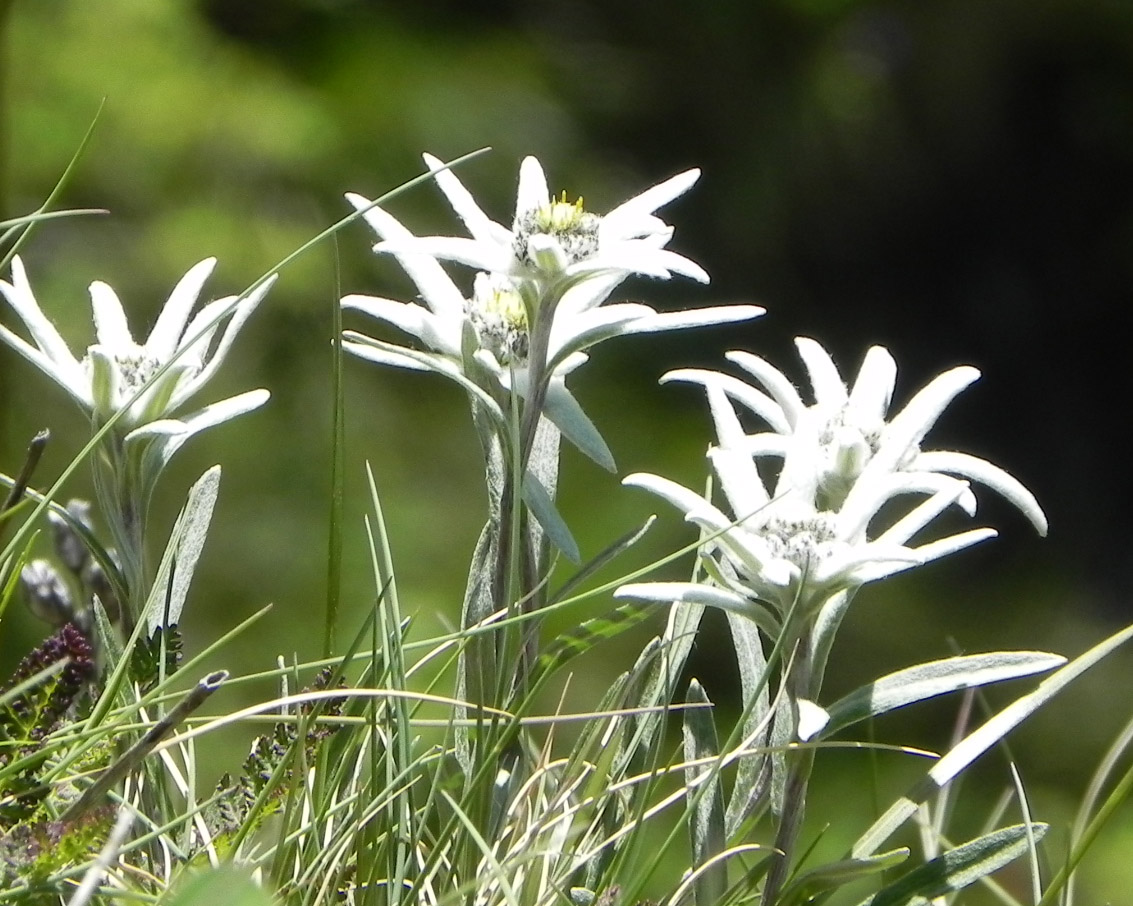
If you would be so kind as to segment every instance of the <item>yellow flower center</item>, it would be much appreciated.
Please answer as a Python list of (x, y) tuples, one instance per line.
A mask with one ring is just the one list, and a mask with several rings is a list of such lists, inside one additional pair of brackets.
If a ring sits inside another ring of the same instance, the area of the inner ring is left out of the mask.
[(476, 277), (472, 299), (468, 302), (466, 308), (469, 319), (477, 334), (481, 347), (490, 351), (501, 365), (525, 364), (529, 349), (529, 325), (527, 312), (520, 294), (506, 277), (481, 273)]
[(516, 258), (528, 266), (547, 267), (545, 263), (539, 265), (531, 246), (531, 241), (535, 236), (549, 237), (559, 249), (568, 266), (595, 256), (599, 250), (598, 230), (601, 217), (585, 210), (582, 197), (570, 203), (564, 190), (558, 199), (528, 210), (517, 217), (513, 227), (513, 245)]
[(561, 194), (559, 200), (553, 200), (548, 204), (540, 207), (536, 215), (535, 224), (539, 232), (551, 234), (568, 233), (578, 230), (582, 225), (586, 213), (581, 196), (573, 203), (567, 201), (567, 194), (565, 190)]

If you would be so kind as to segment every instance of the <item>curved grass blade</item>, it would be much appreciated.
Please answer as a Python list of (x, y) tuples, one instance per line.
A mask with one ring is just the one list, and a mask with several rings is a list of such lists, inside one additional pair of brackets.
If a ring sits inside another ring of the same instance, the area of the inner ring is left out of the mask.
[(612, 638), (640, 623), (654, 612), (654, 608), (648, 605), (623, 604), (609, 614), (587, 620), (577, 627), (559, 635), (551, 642), (537, 660), (533, 674), (533, 685), (537, 685), (549, 674), (557, 670), (574, 658), (585, 653), (601, 642)]
[(323, 657), (330, 657), (335, 651), (335, 638), (341, 590), (343, 543), (345, 450), (345, 410), (343, 376), (342, 311), (339, 301), (341, 294), (340, 263), (336, 244), (334, 250), (335, 284), (334, 300), (331, 306), (332, 327), (331, 348), (331, 380), (332, 402), (330, 500), (328, 536), (327, 579), (323, 648)]
[(16, 232), (20, 232), (8, 250), (0, 259), (0, 270), (5, 269), (36, 226), (51, 205), (59, 196), (69, 182), (92, 137), (105, 103), (105, 98), (99, 105), (94, 117), (65, 169), (39, 209), (27, 218), (18, 219), (31, 221), (9, 227), (0, 238), (0, 244), (6, 241)]

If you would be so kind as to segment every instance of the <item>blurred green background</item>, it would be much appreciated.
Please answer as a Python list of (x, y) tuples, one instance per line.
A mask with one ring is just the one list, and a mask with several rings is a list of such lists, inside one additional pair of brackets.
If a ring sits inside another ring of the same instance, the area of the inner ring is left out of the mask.
[[(1018, 514), (982, 492), (980, 520), (1002, 530), (1002, 538), (861, 594), (844, 628), (828, 687), (831, 697), (889, 670), (958, 649), (1043, 648), (1074, 655), (1129, 619), (1132, 475), (1122, 426), (1133, 383), (1126, 363), (1133, 308), (1133, 5), (1115, 0), (888, 2), (805, 0), (463, 2), (350, 0), (0, 0), (0, 217), (30, 212), (49, 191), (105, 98), (95, 137), (62, 203), (109, 209), (110, 215), (43, 226), (23, 252), (37, 296), (75, 346), (90, 341), (88, 283), (99, 278), (115, 286), (143, 335), (175, 281), (199, 258), (220, 257), (207, 294), (234, 293), (348, 210), (342, 192), (378, 195), (420, 172), (421, 150), (449, 158), (489, 144), (492, 149), (459, 173), (489, 213), (509, 222), (519, 159), (537, 154), (552, 182), (600, 212), (687, 166), (703, 167), (701, 184), (663, 212), (678, 230), (672, 246), (703, 264), (714, 283), (628, 284), (625, 293), (665, 307), (754, 300), (770, 311), (755, 324), (663, 339), (621, 339), (600, 348), (573, 387), (615, 452), (621, 474), (645, 469), (699, 485), (710, 424), (698, 392), (655, 382), (671, 366), (720, 364), (723, 349), (751, 348), (802, 380), (791, 337), (815, 335), (852, 375), (870, 343), (889, 345), (901, 367), (898, 404), (941, 370), (968, 361), (985, 377), (951, 406), (929, 445), (968, 450), (1007, 467), (1036, 493), (1051, 518), (1051, 537), (1040, 541)], [(274, 396), (264, 410), (193, 439), (165, 478), (153, 519), (165, 531), (192, 480), (215, 461), (225, 467), (220, 503), (185, 621), (188, 649), (198, 648), (270, 601), (275, 610), (217, 663), (245, 672), (319, 655), (325, 595), (329, 472), (331, 312), (341, 290), (411, 299), (414, 290), (393, 265), (370, 254), (371, 234), (355, 225), (290, 267), (239, 340), (208, 399), (266, 385)], [(460, 392), (440, 380), (347, 361), (348, 523), (342, 635), (352, 632), (373, 600), (361, 517), (368, 507), (362, 463), (372, 463), (389, 525), (402, 594), (421, 638), (456, 620), (468, 557), (484, 517), (477, 448)], [(1133, 711), (1129, 656), (1104, 665), (1016, 736), (1016, 752), (1039, 815), (1064, 821), (1102, 750)], [(57, 475), (85, 439), (85, 422), (60, 391), (5, 349), (0, 349), (0, 470), (14, 472), (35, 430), (55, 432), (38, 480)], [(561, 488), (563, 511), (588, 555), (656, 510), (655, 502), (568, 451)], [(1129, 808), (1088, 860), (1085, 902), (1125, 901), (1133, 883)], [(948, 737), (954, 703), (879, 724), (878, 739), (940, 747)], [(734, 673), (718, 623), (711, 621), (692, 667), (718, 701), (730, 702)], [(436, 190), (424, 185), (390, 207), (418, 233), (460, 232)], [(9, 614), (0, 637), (0, 659), (7, 670), (45, 631), (28, 614)], [(629, 642), (611, 647), (574, 682), (581, 703), (634, 656)], [(677, 547), (690, 537), (670, 512), (626, 569)], [(1006, 783), (1003, 758), (991, 755), (977, 805)], [(861, 764), (843, 755), (830, 758), (833, 782), (858, 784)], [(211, 755), (218, 771), (243, 753), (236, 736)], [(234, 691), (226, 709), (269, 690)], [(84, 475), (68, 494), (91, 494)]]

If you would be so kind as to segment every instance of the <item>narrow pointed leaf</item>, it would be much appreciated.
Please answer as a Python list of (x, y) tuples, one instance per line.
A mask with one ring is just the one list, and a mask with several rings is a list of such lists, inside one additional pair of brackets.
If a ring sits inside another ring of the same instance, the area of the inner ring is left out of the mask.
[(951, 781), (985, 752), (1082, 674), (1133, 637), (1133, 624), (1104, 640), (1042, 681), (1036, 689), (1007, 706), (962, 740), (940, 759), (928, 773), (907, 794), (896, 801), (853, 846), (855, 858), (871, 854), (916, 811), (921, 803)]
[(971, 688), (1051, 670), (1064, 664), (1066, 660), (1063, 656), (1042, 652), (1019, 651), (1015, 652), (996, 652), (956, 657), (918, 665), (896, 672), (857, 689), (828, 707), (828, 722), (812, 738), (827, 738), (839, 730), (865, 719), (941, 695), (962, 689)]
[(610, 449), (592, 422), (575, 399), (565, 387), (557, 387), (553, 384), (548, 390), (544, 406), (544, 415), (555, 424), (566, 438), (582, 452), (600, 466), (611, 473), (616, 471), (616, 466)]
[[(735, 648), (740, 672), (743, 703), (747, 715), (742, 728), (745, 740), (767, 722), (769, 707), (767, 664), (757, 625), (750, 620), (729, 612), (727, 617)], [(736, 778), (728, 804), (725, 825), (730, 839), (740, 826), (765, 800), (769, 782), (768, 754), (759, 753), (742, 757), (738, 763)], [(756, 739), (757, 744), (766, 743), (768, 732)]]
[(655, 523), (657, 516), (650, 516), (640, 527), (623, 535), (578, 569), (550, 599), (549, 604), (564, 600), (592, 576), (638, 542)]
[(219, 465), (208, 469), (190, 490), (186, 504), (176, 522), (145, 607), (148, 631), (151, 636), (159, 627), (174, 625), (179, 622), (195, 569), (206, 539), (218, 493), (221, 470)]
[[(693, 857), (693, 867), (701, 867), (725, 850), (724, 806), (719, 774), (716, 763), (695, 764), (685, 769), (688, 805), (691, 811), (689, 825)], [(685, 761), (690, 762), (715, 757), (719, 751), (713, 708), (694, 708), (685, 709), (683, 727)], [(701, 872), (694, 883), (695, 906), (717, 906), (722, 900), (727, 888), (726, 862), (722, 860)], [(690, 683), (686, 701), (692, 705), (711, 704), (699, 682), (694, 679)]]
[[(475, 626), (492, 613), (494, 603), (493, 588), (493, 577), (497, 548), (498, 521), (488, 521), (481, 532), (470, 563), (461, 615), (461, 627)], [(497, 675), (496, 640), (491, 633), (470, 637), (461, 649), (458, 660), (458, 676), (456, 696), (459, 700), (478, 703), (491, 701), (493, 678)], [(460, 720), (466, 716), (466, 709), (459, 707), (456, 712), (455, 740), (457, 757), (467, 776), (474, 775), (476, 766), (472, 760), (470, 736), (472, 730)]]
[(548, 539), (574, 564), (579, 564), (581, 560), (579, 549), (565, 522), (557, 510), (552, 499), (542, 484), (535, 476), (527, 472), (523, 482), (523, 498), (542, 528)]
[[(557, 427), (546, 418), (540, 417), (537, 422), (536, 428), (527, 463), (528, 474), (536, 480), (553, 506), (557, 491), (560, 456), (560, 443), (561, 433)], [(546, 537), (541, 522), (535, 519), (527, 526), (531, 549), (538, 563), (547, 563)]]
[(546, 648), (537, 660), (533, 685), (544, 675), (559, 668), (576, 657), (590, 650), (600, 642), (615, 637), (625, 630), (637, 625), (654, 612), (648, 605), (623, 604), (613, 610), (610, 614), (586, 620), (578, 626), (557, 636)]
[(991, 874), (1028, 851), (1032, 840), (1041, 840), (1049, 828), (1045, 823), (1007, 827), (985, 835), (947, 852), (914, 870), (862, 902), (859, 906), (901, 906), (924, 903), (960, 890)]
[[(701, 605), (682, 603), (675, 600), (671, 605), (665, 631), (662, 637), (659, 655), (645, 685), (640, 702), (643, 707), (656, 707), (671, 702), (674, 698), (679, 680), (692, 649), (705, 608)], [(637, 722), (638, 747), (648, 751), (664, 726), (665, 714), (659, 711), (649, 711), (641, 715)]]
[(903, 847), (886, 853), (860, 859), (851, 858), (830, 863), (803, 873), (782, 892), (779, 902), (784, 906), (792, 906), (811, 903), (819, 895), (827, 891), (833, 891), (872, 875), (891, 870), (908, 859), (911, 850)]

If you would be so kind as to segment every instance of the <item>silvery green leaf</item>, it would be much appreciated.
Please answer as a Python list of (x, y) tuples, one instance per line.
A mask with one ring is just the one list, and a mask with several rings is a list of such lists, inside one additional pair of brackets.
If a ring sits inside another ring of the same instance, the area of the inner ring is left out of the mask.
[[(497, 550), (498, 522), (490, 520), (481, 531), (470, 563), (461, 615), (461, 627), (474, 627), (491, 614), (494, 606), (493, 577)], [(493, 680), (497, 673), (496, 640), (491, 633), (473, 636), (461, 647), (458, 659), (458, 672), (456, 696), (462, 702), (481, 703), (491, 701)], [(455, 739), (457, 758), (466, 776), (473, 776), (476, 766), (473, 760), (469, 728), (463, 720), (468, 710), (462, 705), (456, 709)]]
[(197, 563), (205, 542), (218, 492), (222, 468), (218, 465), (206, 471), (190, 490), (187, 501), (174, 526), (144, 610), (150, 636), (159, 628), (177, 624), (180, 620), (184, 605)]
[(110, 663), (119, 663), (124, 652), (123, 645), (111, 619), (98, 595), (94, 594), (91, 606), (93, 617), (93, 625), (98, 645), (98, 650), (105, 653)]
[(1049, 828), (1046, 824), (1024, 824), (1004, 828), (985, 835), (953, 849), (915, 869), (861, 902), (859, 906), (910, 906), (924, 904), (962, 889), (991, 874), (1028, 851), (1032, 840), (1041, 840)]
[(558, 549), (574, 564), (579, 564), (581, 560), (579, 549), (565, 522), (558, 512), (552, 499), (538, 479), (529, 472), (524, 476), (523, 489), (523, 498), (550, 541)]
[(772, 719), (772, 726), (769, 744), (771, 768), (770, 789), (770, 806), (773, 814), (780, 818), (784, 813), (788, 775), (787, 747), (795, 740), (797, 733), (797, 716), (791, 702), (781, 696)]
[[(527, 467), (531, 475), (535, 477), (553, 505), (557, 489), (560, 454), (560, 431), (548, 419), (540, 417), (537, 422), (535, 434), (528, 460)], [(542, 523), (537, 519), (529, 528), (531, 550), (535, 552), (537, 562), (541, 564), (545, 563), (545, 547)]]
[(583, 453), (603, 468), (610, 472), (616, 472), (616, 466), (611, 451), (599, 432), (573, 396), (561, 381), (555, 380), (548, 388), (544, 405), (544, 415), (559, 428), (563, 435)]
[[(718, 756), (719, 748), (712, 707), (690, 707), (683, 712), (684, 761), (691, 763), (685, 770), (686, 786), (686, 801), (691, 812), (689, 822), (694, 868), (703, 866), (725, 850), (726, 845), (723, 798), (718, 767), (715, 762), (697, 763)], [(727, 889), (726, 861), (719, 861), (701, 872), (694, 883), (696, 906), (715, 906), (721, 902)], [(709, 706), (711, 702), (697, 680), (692, 679), (686, 698), (687, 704)]]
[(699, 624), (704, 612), (703, 606), (674, 601), (670, 608), (666, 628), (661, 639), (652, 641), (645, 646), (634, 668), (634, 674), (646, 671), (639, 702), (642, 707), (656, 709), (643, 711), (634, 721), (634, 738), (627, 750), (632, 753), (648, 752), (658, 738), (658, 731), (663, 728), (666, 714), (657, 708), (673, 700), (683, 670), (693, 646)]
[[(649, 764), (649, 749), (659, 717), (662, 721), (667, 715), (658, 710), (643, 710), (628, 720), (629, 729), (624, 738), (624, 743), (612, 768), (612, 775), (621, 777), (635, 765)], [(653, 700), (657, 690), (658, 676), (657, 666), (661, 658), (662, 648), (660, 637), (654, 637), (644, 645), (629, 675), (629, 680), (637, 695), (636, 704), (643, 708), (648, 707), (647, 703)]]
[(615, 598), (628, 598), (659, 603), (679, 602), (690, 605), (709, 606), (738, 615), (769, 631), (777, 629), (777, 622), (762, 604), (726, 589), (695, 582), (646, 582), (642, 583), (629, 583), (618, 588), (615, 592)]
[(889, 871), (908, 859), (911, 850), (903, 847), (886, 853), (861, 859), (851, 858), (828, 863), (802, 873), (782, 891), (779, 902), (785, 906), (815, 902), (817, 897), (829, 891), (834, 891), (844, 886), (879, 873)]
[[(753, 745), (765, 745), (769, 734), (769, 699), (767, 665), (757, 624), (747, 618), (728, 612), (727, 617), (740, 671), (742, 700), (746, 716), (742, 728), (745, 740), (750, 739), (762, 728), (763, 732), (756, 736)], [(743, 822), (760, 806), (765, 798), (769, 781), (769, 765), (767, 752), (740, 757), (736, 777), (728, 804), (725, 825), (730, 839)]]
[(827, 724), (805, 737), (800, 727), (800, 739), (827, 738), (839, 730), (865, 719), (921, 701), (962, 689), (975, 687), (1043, 672), (1059, 667), (1067, 661), (1063, 656), (1042, 652), (1019, 651), (1015, 652), (996, 652), (955, 657), (922, 664), (901, 670), (859, 688), (827, 708), (828, 717)]
[(927, 798), (949, 783), (985, 752), (1082, 674), (1133, 637), (1133, 624), (1107, 638), (1045, 679), (1031, 692), (1017, 699), (963, 739), (940, 759), (908, 793), (897, 800), (854, 844), (853, 853), (855, 857), (871, 854), (912, 815)]

